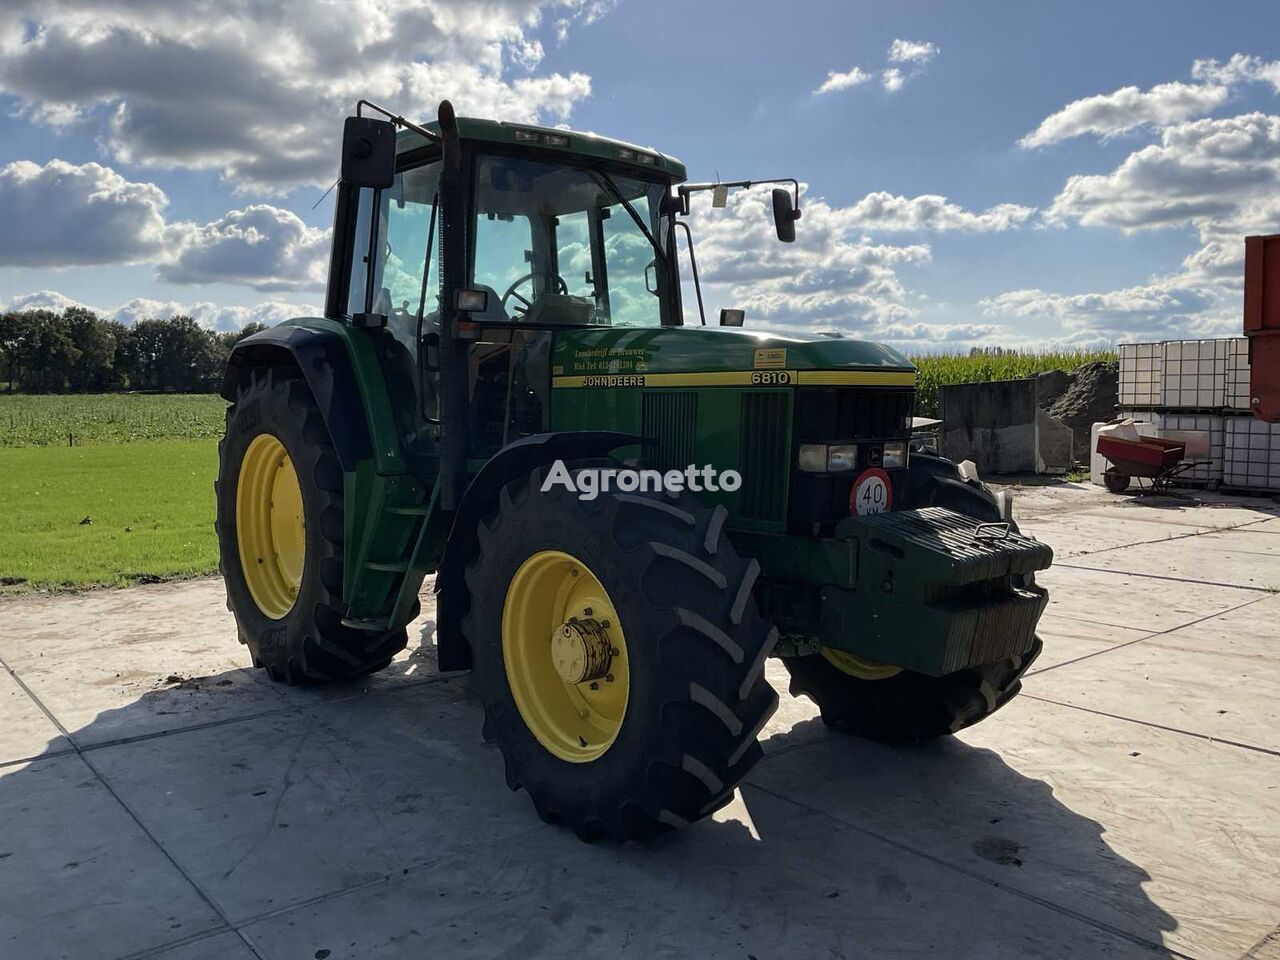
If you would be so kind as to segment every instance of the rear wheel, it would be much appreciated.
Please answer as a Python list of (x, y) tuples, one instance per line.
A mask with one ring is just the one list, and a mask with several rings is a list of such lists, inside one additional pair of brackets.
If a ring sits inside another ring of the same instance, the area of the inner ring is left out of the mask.
[(526, 789), (543, 820), (567, 822), (582, 839), (636, 839), (704, 817), (731, 800), (735, 786), (762, 756), (757, 735), (778, 703), (764, 676), (764, 663), (777, 635), (757, 613), (751, 595), (759, 565), (739, 558), (723, 533), (726, 510), (710, 510), (689, 494), (673, 499), (654, 493), (605, 493), (587, 502), (559, 486), (541, 493), (538, 472), (509, 483), (479, 529), (479, 554), (465, 572), (472, 603), (462, 628), (473, 644), (476, 683), (485, 708), (485, 736), (502, 750), (509, 787)]
[(1120, 494), (1124, 492), (1129, 488), (1131, 481), (1131, 477), (1112, 465), (1104, 470), (1103, 481), (1106, 488), (1111, 494)]
[[(783, 658), (791, 677), (790, 693), (807, 696), (818, 705), (824, 723), (836, 729), (887, 742), (915, 742), (954, 733), (991, 715), (1020, 692), (1022, 675), (1041, 652), (1042, 642), (1037, 638), (1030, 650), (1019, 656), (936, 678), (827, 647), (810, 656)], [(925, 455), (920, 461), (930, 472), (913, 477), (911, 506), (938, 505), (987, 522), (998, 521), (1001, 515), (994, 496), (982, 483), (962, 481), (951, 462)]]
[(305, 383), (289, 369), (255, 370), (227, 412), (226, 434), (219, 446), (219, 474), (215, 487), (221, 570), (241, 641), (249, 647), (255, 666), (265, 669), (272, 679), (292, 683), (353, 679), (383, 668), (408, 641), (404, 629), (373, 633), (342, 626), (343, 534), (343, 474), (319, 411)]

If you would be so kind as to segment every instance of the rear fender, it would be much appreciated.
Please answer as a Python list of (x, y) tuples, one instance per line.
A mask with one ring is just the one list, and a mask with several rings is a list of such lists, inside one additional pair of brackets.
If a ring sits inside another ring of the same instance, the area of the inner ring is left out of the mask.
[(372, 442), (365, 408), (346, 343), (336, 333), (295, 325), (280, 325), (247, 337), (235, 345), (230, 356), (220, 391), (221, 397), (234, 402), (242, 385), (246, 384), (255, 369), (288, 365), (298, 369), (316, 400), (343, 470), (354, 473), (357, 462), (373, 457)]
[(489, 459), (470, 483), (454, 515), (451, 530), (437, 574), (435, 590), (438, 596), (437, 621), (437, 654), (440, 670), (468, 669), (471, 665), (471, 648), (461, 629), (461, 622), (470, 607), (470, 598), (464, 580), (465, 567), (474, 559), (478, 548), (477, 525), (497, 504), (500, 491), (510, 481), (559, 460), (569, 461), (603, 457), (618, 447), (648, 442), (637, 436), (611, 431), (576, 431), (530, 435), (513, 442)]

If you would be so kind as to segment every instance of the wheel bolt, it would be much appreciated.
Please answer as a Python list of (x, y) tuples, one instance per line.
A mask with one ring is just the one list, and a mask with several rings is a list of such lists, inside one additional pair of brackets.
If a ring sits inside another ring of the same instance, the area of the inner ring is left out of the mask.
[(611, 672), (605, 676), (606, 682), (610, 683), (614, 682), (614, 676)]

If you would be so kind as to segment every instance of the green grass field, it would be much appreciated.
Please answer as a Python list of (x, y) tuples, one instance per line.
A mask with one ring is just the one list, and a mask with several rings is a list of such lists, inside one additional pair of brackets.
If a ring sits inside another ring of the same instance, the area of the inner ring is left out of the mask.
[(0, 528), (0, 587), (5, 591), (117, 585), (213, 573), (217, 567), (217, 546), (213, 528), (214, 507), (212, 486), (217, 466), (216, 441), (174, 441), (76, 447), (35, 447), (0, 450), (0, 512), (7, 520)]

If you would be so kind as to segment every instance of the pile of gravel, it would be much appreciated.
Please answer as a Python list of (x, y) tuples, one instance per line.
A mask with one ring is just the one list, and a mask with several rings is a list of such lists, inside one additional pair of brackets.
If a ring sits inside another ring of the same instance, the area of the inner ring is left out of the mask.
[(1118, 362), (1093, 361), (1082, 365), (1072, 372), (1066, 389), (1044, 407), (1049, 415), (1072, 429), (1074, 454), (1076, 461), (1088, 463), (1091, 426), (1096, 422), (1104, 422), (1113, 419), (1118, 401)]

